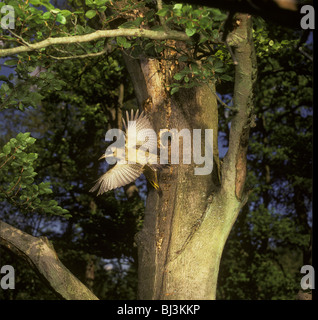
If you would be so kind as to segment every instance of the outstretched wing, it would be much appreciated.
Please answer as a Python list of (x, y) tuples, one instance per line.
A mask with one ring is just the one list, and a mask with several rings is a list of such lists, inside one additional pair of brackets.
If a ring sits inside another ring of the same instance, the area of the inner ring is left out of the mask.
[(135, 164), (116, 164), (113, 168), (109, 170), (99, 178), (96, 184), (90, 190), (90, 192), (94, 192), (99, 188), (97, 196), (103, 194), (104, 192), (124, 186), (134, 181), (142, 174), (142, 170), (143, 166), (137, 163)]
[(131, 110), (130, 115), (130, 117), (128, 111), (126, 111), (126, 122), (124, 118), (123, 117), (124, 128), (127, 133), (128, 128), (130, 128), (132, 124), (129, 124), (129, 121), (136, 121), (136, 126), (135, 124), (136, 130), (137, 131), (139, 131), (143, 129), (153, 129), (152, 125), (151, 124), (147, 115), (146, 115), (143, 110), (139, 116), (139, 111), (138, 109), (134, 115), (134, 110)]
[(123, 118), (124, 127), (126, 132), (126, 139), (129, 133), (130, 141), (136, 141), (135, 147), (139, 148), (142, 144), (146, 148), (151, 152), (157, 149), (157, 137), (152, 125), (151, 124), (147, 115), (142, 112), (139, 116), (139, 111), (138, 109), (134, 116), (134, 112), (135, 111), (131, 110), (130, 117), (128, 111), (126, 111), (127, 124)]

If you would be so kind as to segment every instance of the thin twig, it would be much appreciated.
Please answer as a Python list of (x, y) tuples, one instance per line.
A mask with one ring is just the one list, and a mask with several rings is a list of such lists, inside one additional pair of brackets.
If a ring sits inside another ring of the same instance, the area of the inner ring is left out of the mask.
[(57, 60), (77, 59), (82, 58), (94, 57), (102, 55), (107, 53), (108, 52), (107, 48), (105, 48), (101, 51), (96, 53), (91, 53), (80, 55), (71, 56), (67, 57), (58, 57), (48, 54), (47, 55), (51, 58)]
[(233, 61), (234, 66), (235, 65), (239, 64), (238, 63), (231, 47), (227, 42), (226, 40), (225, 43), (225, 44), (227, 48), (230, 53), (231, 57)]
[(8, 30), (13, 36), (17, 38), (24, 44), (29, 47), (30, 47), (30, 44), (23, 39), (23, 38), (12, 31), (13, 30), (8, 29)]
[(217, 94), (211, 87), (210, 85), (210, 88), (212, 92), (216, 97), (217, 101), (225, 108), (227, 108), (234, 111), (238, 111), (237, 110), (235, 107), (231, 107), (229, 106), (221, 100)]
[(311, 56), (307, 53), (300, 47), (299, 46), (299, 51), (306, 57), (311, 61), (313, 61), (313, 57)]
[(13, 153), (0, 167), (0, 170), (12, 157), (13, 159), (15, 152), (16, 154), (17, 149), (19, 149), (19, 147), (16, 147)]

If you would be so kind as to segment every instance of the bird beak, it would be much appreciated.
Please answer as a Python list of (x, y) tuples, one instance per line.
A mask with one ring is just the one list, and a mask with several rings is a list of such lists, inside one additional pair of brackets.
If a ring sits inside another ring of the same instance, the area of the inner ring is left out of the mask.
[(106, 155), (104, 154), (97, 160), (100, 160), (106, 158)]

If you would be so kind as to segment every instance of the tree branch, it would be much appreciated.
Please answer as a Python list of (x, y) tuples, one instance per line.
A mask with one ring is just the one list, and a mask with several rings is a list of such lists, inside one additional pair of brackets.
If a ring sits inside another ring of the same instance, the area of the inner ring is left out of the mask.
[(147, 38), (155, 40), (169, 40), (167, 39), (175, 40), (186, 41), (191, 39), (184, 32), (174, 31), (173, 30), (164, 32), (162, 31), (156, 31), (144, 29), (115, 29), (113, 30), (99, 30), (90, 34), (73, 36), (66, 37), (48, 38), (45, 40), (35, 43), (28, 43), (24, 41), (25, 45), (12, 48), (4, 49), (0, 49), (0, 57), (17, 54), (19, 53), (33, 51), (48, 47), (53, 45), (66, 44), (79, 43), (83, 43), (101, 39), (106, 38), (123, 36), (138, 37)]
[(52, 245), (46, 237), (34, 237), (20, 230), (15, 228), (0, 220), (0, 244), (7, 248), (19, 256), (25, 259), (37, 273), (40, 277), (58, 296), (68, 300), (98, 300), (98, 298), (69, 271), (61, 262), (58, 258), (56, 253)]
[(235, 195), (238, 199), (242, 199), (246, 175), (246, 160), (250, 127), (254, 126), (252, 113), (253, 109), (253, 89), (256, 78), (256, 58), (253, 45), (251, 16), (247, 14), (237, 14), (237, 18), (240, 22), (237, 28), (232, 32), (231, 36), (235, 50), (235, 55), (238, 63), (235, 68), (234, 106), (237, 111), (231, 123), (229, 139), (229, 148), (223, 162), (222, 173), (222, 188), (231, 193), (235, 190)]
[(227, 104), (223, 102), (219, 96), (217, 95), (216, 91), (214, 91), (211, 87), (210, 85), (210, 87), (212, 92), (215, 96), (217, 100), (221, 105), (222, 106), (225, 108), (235, 111), (237, 111), (237, 109), (235, 109), (235, 107), (228, 106)]

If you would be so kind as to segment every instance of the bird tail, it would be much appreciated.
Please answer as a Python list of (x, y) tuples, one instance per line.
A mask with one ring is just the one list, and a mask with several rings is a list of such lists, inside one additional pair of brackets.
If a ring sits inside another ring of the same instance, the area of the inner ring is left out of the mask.
[(143, 171), (144, 174), (147, 179), (152, 186), (159, 194), (160, 197), (162, 195), (162, 191), (159, 185), (158, 178), (158, 173), (157, 175), (158, 170), (156, 167), (148, 165), (145, 165)]

